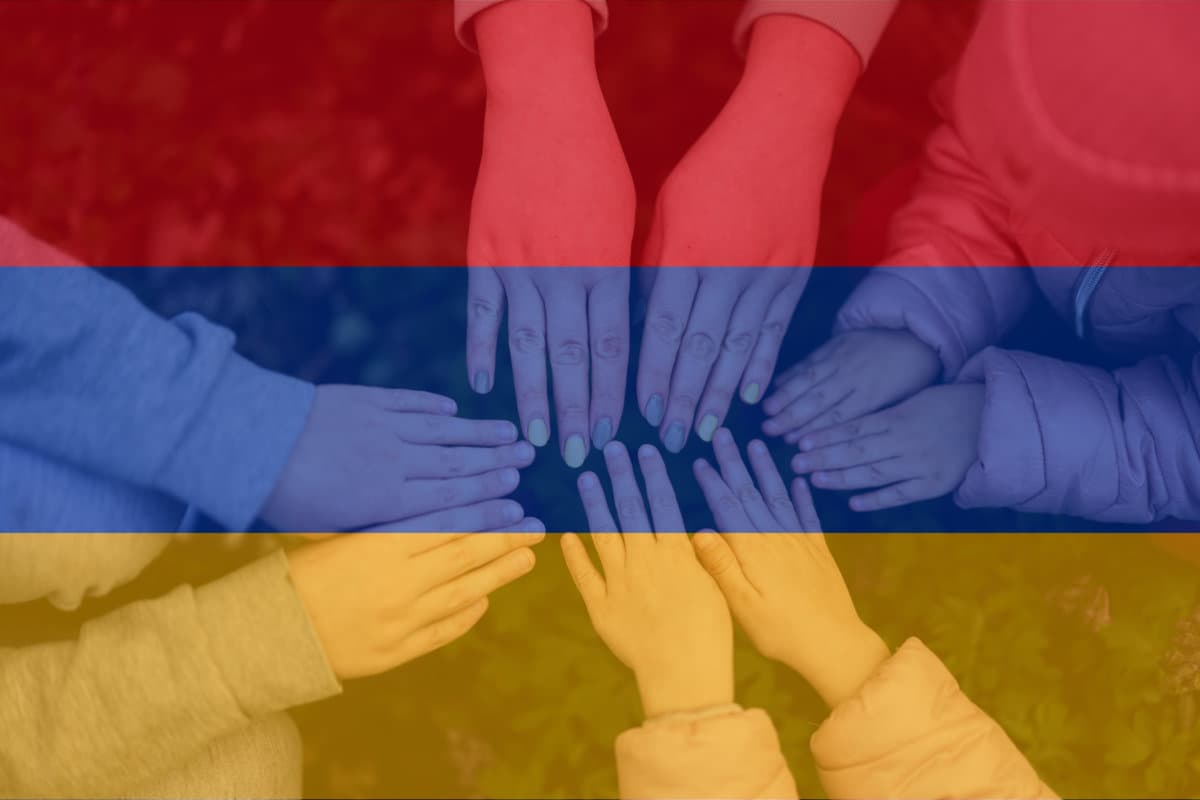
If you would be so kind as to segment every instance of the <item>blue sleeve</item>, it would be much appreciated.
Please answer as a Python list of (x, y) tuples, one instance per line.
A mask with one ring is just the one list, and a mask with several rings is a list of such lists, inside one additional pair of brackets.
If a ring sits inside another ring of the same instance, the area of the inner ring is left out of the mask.
[(169, 321), (144, 308), (128, 291), (85, 267), (0, 267), (0, 439), (101, 475), (165, 493), (196, 507), (230, 529), (243, 531), (252, 523), (275, 486), (308, 417), (314, 393), (311, 385), (258, 367), (235, 353), (233, 333), (189, 312)]

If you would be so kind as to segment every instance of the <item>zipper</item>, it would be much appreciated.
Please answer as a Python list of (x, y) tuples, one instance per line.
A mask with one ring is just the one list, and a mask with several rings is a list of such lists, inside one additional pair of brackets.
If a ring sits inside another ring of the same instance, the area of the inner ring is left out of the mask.
[(1074, 304), (1076, 336), (1081, 339), (1085, 339), (1087, 314), (1092, 299), (1110, 266), (1114, 263), (1117, 255), (1116, 251), (1110, 248), (1102, 251), (1094, 261), (1086, 268), (1075, 293)]

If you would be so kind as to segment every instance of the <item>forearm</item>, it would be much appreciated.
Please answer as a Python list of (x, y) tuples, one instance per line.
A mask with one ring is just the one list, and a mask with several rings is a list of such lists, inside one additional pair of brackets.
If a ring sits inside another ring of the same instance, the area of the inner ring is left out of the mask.
[(478, 13), (473, 22), (487, 89), (489, 102), (513, 98), (545, 97), (566, 98), (583, 91), (598, 87), (594, 54), (594, 28), (592, 8), (582, 0), (566, 2), (545, 2), (541, 0), (507, 0)]

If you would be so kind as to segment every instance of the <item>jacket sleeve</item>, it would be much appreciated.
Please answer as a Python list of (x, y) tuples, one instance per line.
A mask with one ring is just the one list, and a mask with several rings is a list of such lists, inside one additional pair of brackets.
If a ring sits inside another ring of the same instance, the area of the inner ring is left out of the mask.
[(849, 42), (858, 54), (865, 69), (900, 0), (748, 0), (736, 24), (734, 37), (735, 45), (740, 53), (746, 54), (754, 22), (763, 17), (776, 14), (801, 16), (823, 24), (838, 33)]
[(955, 497), (962, 507), (1011, 507), (1024, 511), (1072, 515), (1096, 521), (1145, 524), (1169, 517), (1200, 520), (1200, 355), (1193, 353), (1181, 362), (1166, 356), (1150, 358), (1130, 367), (1110, 372), (1029, 353), (987, 349), (968, 364), (958, 380), (986, 384), (986, 399), (977, 459)]
[[(234, 352), (231, 333), (190, 312), (168, 321), (146, 309), (128, 291), (88, 268), (77, 266), (11, 266), (0, 269), (0, 439), (95, 473), (165, 493), (197, 507), (231, 529), (245, 531), (268, 499), (308, 418), (314, 389), (311, 385), (258, 367)], [(10, 224), (0, 220), (0, 263), (57, 263), (48, 247), (40, 253), (30, 244), (15, 262), (3, 241), (17, 238)]]
[[(454, 0), (454, 23), (456, 35), (462, 45), (472, 51), (476, 51), (475, 37), (470, 23), (478, 13), (507, 0)], [(591, 7), (595, 18), (596, 34), (599, 35), (607, 29), (609, 14), (607, 0), (552, 0), (556, 2), (568, 1), (585, 2)]]
[(341, 689), (288, 575), (286, 557), (281, 551), (200, 589), (181, 587), (161, 598), (135, 603), (84, 625), (78, 640), (0, 650), (0, 797), (114, 796), (193, 757), (218, 738), (242, 728), (253, 719), (336, 694)]
[(912, 199), (894, 218), (889, 229), (887, 259), (867, 276), (839, 312), (836, 328), (840, 331), (865, 328), (907, 329), (939, 353), (946, 377), (952, 379), (971, 356), (1002, 338), (1019, 320), (1035, 296), (1035, 286), (1021, 254), (1008, 232), (1009, 212), (971, 162), (956, 133), (945, 126), (934, 133), (926, 149), (921, 174)]
[(830, 798), (1055, 798), (1055, 793), (1047, 787), (998, 724), (964, 695), (957, 683), (939, 659), (917, 639), (910, 639), (872, 676), (855, 697), (838, 706), (810, 741), (821, 782)]
[(616, 752), (620, 798), (624, 800), (661, 800), (665, 798), (687, 798), (693, 800), (708, 798), (759, 798), (775, 800), (794, 800), (797, 796), (794, 779), (783, 756), (776, 731), (768, 715), (763, 710), (734, 708), (709, 715), (687, 715), (662, 719), (625, 732), (617, 739)]

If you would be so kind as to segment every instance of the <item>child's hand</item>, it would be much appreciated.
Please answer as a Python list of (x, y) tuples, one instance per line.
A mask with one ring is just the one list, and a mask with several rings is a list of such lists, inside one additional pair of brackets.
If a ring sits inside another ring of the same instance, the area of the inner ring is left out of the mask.
[(785, 371), (776, 381), (777, 390), (763, 402), (763, 410), (769, 417), (763, 425), (763, 432), (771, 436), (784, 435), (785, 441), (794, 444), (805, 434), (860, 417), (896, 403), (927, 387), (937, 379), (942, 366), (936, 352), (907, 331), (859, 330), (837, 335), (802, 362)]
[(881, 490), (852, 497), (849, 506), (856, 511), (871, 511), (900, 506), (945, 495), (957, 489), (978, 457), (978, 441), (986, 391), (982, 385), (950, 385), (931, 387), (895, 407), (857, 420), (800, 437), (801, 453), (793, 458), (792, 467), (798, 474), (810, 474), (813, 485), (829, 490), (858, 490), (886, 486)]
[(604, 574), (595, 568), (580, 538), (573, 534), (562, 537), (563, 554), (596, 630), (617, 657), (635, 673), (647, 718), (733, 703), (732, 622), (719, 588), (698, 562), (684, 530), (682, 516), (662, 458), (654, 447), (644, 446), (638, 453), (654, 522), (651, 526), (626, 448), (617, 442), (604, 449), (621, 527), (614, 521), (597, 475), (587, 472), (577, 481)]
[(508, 338), (520, 418), (527, 439), (537, 447), (545, 446), (551, 434), (546, 368), (547, 353), (552, 365), (560, 449), (567, 464), (574, 469), (583, 464), (592, 443), (601, 448), (616, 435), (623, 410), (629, 350), (629, 270), (625, 268), (542, 268), (514, 267), (495, 269), (477, 267), (469, 270), (468, 361), (476, 392), (485, 393), (492, 388), (500, 320), (506, 301), (508, 308)]
[(789, 665), (803, 676), (832, 708), (850, 697), (888, 656), (887, 646), (859, 618), (843, 578), (827, 546), (807, 487), (801, 478), (793, 482), (791, 497), (763, 442), (753, 441), (747, 449), (758, 484), (757, 489), (728, 430), (721, 430), (715, 438), (714, 447), (721, 474), (703, 461), (696, 462), (695, 472), (723, 534), (700, 532), (692, 542), (702, 563), (719, 584), (737, 620), (763, 654)]
[(319, 386), (309, 420), (261, 517), (283, 532), (323, 532), (361, 528), (469, 506), (510, 494), (519, 485), (519, 469), (532, 463), (535, 454), (528, 443), (517, 442), (517, 429), (508, 421), (479, 421), (456, 418), (453, 400), (421, 392), (346, 386)]
[(811, 273), (809, 268), (707, 268), (674, 266), (657, 270), (650, 294), (638, 370), (637, 387), (638, 401), (648, 422), (660, 428), (660, 435), (668, 452), (681, 452), (694, 425), (699, 438), (708, 442), (724, 420), (740, 384), (742, 400), (755, 404), (773, 374), (782, 340)]
[(460, 638), (475, 625), (487, 609), (488, 594), (531, 571), (536, 560), (530, 546), (544, 539), (544, 533), (534, 532), (481, 535), (453, 533), (364, 533), (340, 536), (296, 549), (289, 554), (291, 578), (310, 616), (333, 669), (340, 678), (349, 679), (379, 674), (415, 659)]

